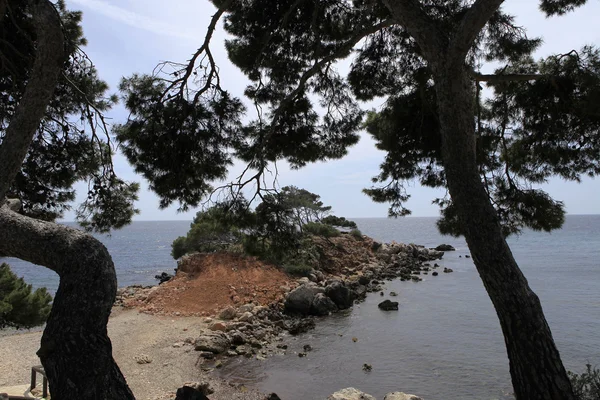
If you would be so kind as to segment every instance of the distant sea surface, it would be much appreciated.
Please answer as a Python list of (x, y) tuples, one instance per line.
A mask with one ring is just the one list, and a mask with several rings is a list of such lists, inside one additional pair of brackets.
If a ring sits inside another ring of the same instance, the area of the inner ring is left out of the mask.
[[(316, 330), (289, 340), (290, 350), (286, 356), (275, 356), (265, 361), (238, 359), (226, 364), (219, 373), (224, 377), (272, 392), (287, 400), (324, 399), (336, 390), (352, 386), (381, 399), (386, 392), (399, 391), (417, 394), (428, 400), (476, 400), (509, 399), (512, 391), (504, 342), (495, 312), (471, 260), (464, 257), (468, 252), (465, 240), (442, 236), (436, 231), (435, 218), (405, 218), (401, 219), (355, 219), (363, 233), (383, 242), (392, 241), (421, 244), (432, 248), (444, 242), (453, 245), (458, 251), (446, 253), (439, 265), (455, 270), (452, 274), (422, 275), (424, 281), (419, 283), (395, 281), (386, 283), (384, 292), (397, 291), (400, 311), (384, 313), (378, 310), (379, 294), (371, 295), (347, 315), (326, 318), (318, 322)], [(514, 255), (533, 289), (541, 299), (545, 314), (566, 367), (576, 372), (582, 371), (587, 362), (600, 367), (600, 215), (568, 216), (563, 228), (550, 234), (529, 231), (508, 240)], [(97, 237), (107, 246), (115, 263), (120, 287), (134, 284), (155, 285), (154, 275), (163, 271), (171, 272), (176, 265), (170, 254), (170, 244), (177, 237), (185, 234), (190, 226), (188, 221), (137, 222), (108, 236)], [(0, 259), (9, 263), (14, 271), (36, 287), (45, 286), (54, 292), (58, 284), (58, 277), (49, 270), (14, 259)], [(314, 348), (304, 359), (294, 355), (306, 343)], [(373, 370), (367, 373), (362, 370), (363, 363), (372, 364)], [(359, 338), (355, 344), (351, 337)]]

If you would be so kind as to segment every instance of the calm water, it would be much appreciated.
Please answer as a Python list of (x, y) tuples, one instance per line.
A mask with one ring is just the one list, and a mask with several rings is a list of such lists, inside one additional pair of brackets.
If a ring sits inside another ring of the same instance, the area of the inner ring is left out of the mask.
[[(382, 241), (412, 242), (432, 246), (442, 243), (452, 244), (459, 251), (446, 253), (441, 265), (455, 269), (455, 273), (424, 277), (424, 282), (387, 282), (385, 292), (396, 291), (401, 305), (399, 312), (382, 313), (376, 307), (381, 298), (378, 294), (370, 297), (348, 315), (323, 319), (314, 331), (297, 338), (288, 338), (291, 351), (285, 356), (277, 356), (264, 361), (237, 360), (225, 366), (221, 372), (226, 377), (257, 386), (264, 391), (274, 391), (286, 400), (323, 399), (339, 388), (354, 386), (379, 398), (388, 392), (398, 390), (419, 394), (427, 400), (458, 399), (508, 399), (511, 389), (503, 339), (494, 311), (471, 260), (464, 257), (468, 252), (464, 240), (440, 236), (435, 229), (435, 218), (406, 218), (397, 220), (379, 219), (356, 219), (362, 232)], [(539, 296), (564, 362), (568, 370), (581, 371), (586, 362), (600, 365), (600, 241), (600, 216), (569, 216), (563, 229), (552, 234), (528, 232), (510, 241), (513, 252), (533, 288)], [(120, 287), (134, 283), (155, 284), (154, 275), (161, 271), (170, 271), (176, 266), (169, 254), (172, 240), (188, 231), (189, 222), (138, 222), (115, 233), (110, 237), (100, 237), (111, 253), (117, 269)], [(55, 289), (58, 282), (53, 272), (17, 260), (5, 259), (19, 275), (36, 286), (44, 285)], [(293, 354), (308, 342), (315, 348), (305, 359)], [(362, 371), (362, 363), (369, 363), (374, 367), (370, 373)], [(360, 339), (353, 344), (352, 337)]]

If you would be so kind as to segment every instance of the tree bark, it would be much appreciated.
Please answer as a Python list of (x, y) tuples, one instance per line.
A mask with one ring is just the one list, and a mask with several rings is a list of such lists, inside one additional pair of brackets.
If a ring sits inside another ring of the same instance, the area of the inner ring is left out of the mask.
[(107, 250), (98, 240), (81, 231), (52, 223), (40, 221), (17, 214), (4, 206), (0, 210), (0, 253), (45, 266), (58, 273), (60, 280), (38, 353), (48, 377), (51, 396), (55, 400), (90, 399), (135, 399), (112, 356), (112, 345), (107, 333), (107, 323), (116, 294), (117, 282), (113, 262)]
[(41, 342), (38, 353), (48, 378), (51, 396), (55, 400), (90, 399), (135, 399), (112, 356), (112, 346), (107, 334), (107, 323), (116, 294), (116, 276), (112, 259), (104, 246), (93, 237), (82, 232), (52, 223), (39, 221), (20, 215), (13, 211), (16, 202), (4, 202), (5, 196), (27, 153), (33, 137), (52, 97), (65, 59), (63, 32), (59, 14), (49, 0), (29, 0), (37, 35), (36, 42), (36, 57), (26, 89), (10, 122), (0, 149), (0, 255), (14, 257), (47, 267), (58, 273), (60, 282)]
[(65, 60), (64, 39), (60, 17), (53, 5), (47, 0), (29, 0), (37, 35), (36, 46), (36, 55), (30, 77), (23, 95), (6, 131), (5, 137), (0, 147), (0, 204), (2, 204), (8, 190), (18, 172), (27, 153), (32, 140), (54, 92), (61, 71)]
[(441, 60), (434, 68), (435, 81), (442, 138), (442, 147), (446, 177), (450, 194), (464, 230), (464, 234), (476, 267), (497, 313), (504, 336), (510, 365), (510, 371), (516, 398), (520, 400), (574, 400), (572, 387), (555, 344), (537, 295), (532, 291), (517, 264), (503, 236), (496, 212), (489, 199), (479, 174), (476, 159), (474, 106), (475, 102), (473, 84), (468, 71), (462, 62), (445, 66)]

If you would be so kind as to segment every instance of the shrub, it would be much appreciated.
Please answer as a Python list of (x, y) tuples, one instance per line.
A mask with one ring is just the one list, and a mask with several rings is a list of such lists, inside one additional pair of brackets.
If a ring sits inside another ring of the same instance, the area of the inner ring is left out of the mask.
[(178, 259), (184, 255), (188, 252), (187, 248), (186, 237), (181, 236), (174, 240), (173, 244), (172, 242), (172, 247), (171, 254), (174, 259)]
[(312, 267), (302, 264), (286, 263), (288, 264), (284, 264), (283, 268), (286, 273), (290, 275), (297, 276), (302, 276), (306, 277), (307, 276), (311, 273), (312, 269)]
[(359, 240), (364, 240), (363, 235), (361, 231), (357, 229), (354, 229), (350, 231), (350, 235), (351, 235), (355, 238)]
[(44, 324), (50, 312), (52, 298), (45, 288), (36, 289), (33, 293), (31, 285), (26, 284), (22, 278), (18, 278), (10, 269), (8, 265), (4, 263), (0, 265), (0, 329), (9, 326), (20, 328), (28, 328)]
[(591, 364), (586, 364), (586, 371), (581, 374), (575, 374), (570, 371), (568, 372), (573, 388), (576, 400), (600, 400), (600, 370), (596, 368), (592, 368)]
[(341, 234), (337, 229), (332, 226), (320, 223), (311, 222), (304, 225), (303, 228), (304, 232), (312, 234), (318, 236), (322, 236), (328, 238), (338, 236)]

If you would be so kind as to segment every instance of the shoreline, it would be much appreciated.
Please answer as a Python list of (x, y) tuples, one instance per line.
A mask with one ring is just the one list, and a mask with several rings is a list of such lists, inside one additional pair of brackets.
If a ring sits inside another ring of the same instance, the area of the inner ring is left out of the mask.
[[(355, 265), (344, 264), (347, 259), (331, 268), (329, 272), (316, 271), (312, 276), (291, 280), (280, 288), (284, 293), (268, 304), (253, 303), (235, 304), (235, 295), (230, 296), (232, 305), (221, 305), (218, 313), (191, 313), (184, 311), (172, 311), (163, 304), (163, 309), (144, 308), (161, 302), (160, 292), (168, 292), (167, 288), (183, 289), (171, 282), (151, 287), (131, 286), (119, 289), (119, 294), (109, 321), (109, 333), (114, 345), (113, 353), (138, 398), (166, 399), (173, 395), (175, 389), (187, 382), (208, 381), (215, 391), (210, 399), (233, 398), (262, 399), (266, 396), (244, 386), (234, 387), (210, 373), (213, 368), (219, 368), (222, 359), (241, 356), (263, 360), (274, 354), (286, 354), (287, 346), (281, 344), (284, 336), (304, 332), (314, 327), (315, 317), (308, 306), (306, 314), (291, 315), (289, 304), (295, 293), (308, 290), (315, 297), (333, 286), (346, 288), (352, 299), (350, 306), (363, 300), (367, 293), (381, 291), (381, 285), (394, 279), (419, 281), (419, 275), (432, 273), (435, 269), (429, 262), (442, 257), (443, 253), (420, 246), (394, 243), (382, 245), (365, 236), (363, 247), (369, 251), (361, 253)], [(0, 352), (10, 338), (41, 337), (41, 327), (35, 332), (17, 332), (7, 335), (0, 334)], [(200, 280), (205, 271), (190, 271), (183, 268), (176, 280), (179, 284)], [(160, 336), (162, 341), (153, 340), (153, 344), (144, 349), (137, 346), (139, 354), (133, 354), (131, 349), (127, 349), (126, 341), (143, 343), (154, 335)], [(143, 381), (157, 372), (168, 380), (157, 377)], [(139, 363), (146, 355), (152, 360), (147, 364)], [(176, 365), (188, 365), (184, 374)], [(180, 331), (169, 328), (173, 325), (179, 327)], [(146, 393), (155, 391), (149, 398)], [(129, 333), (125, 325), (130, 325)], [(148, 385), (154, 388), (144, 389)], [(27, 379), (29, 374), (22, 374)]]

